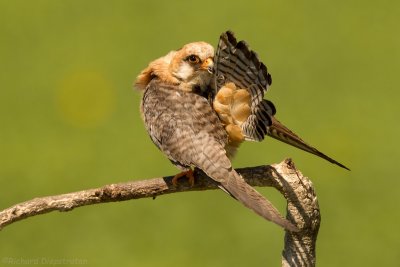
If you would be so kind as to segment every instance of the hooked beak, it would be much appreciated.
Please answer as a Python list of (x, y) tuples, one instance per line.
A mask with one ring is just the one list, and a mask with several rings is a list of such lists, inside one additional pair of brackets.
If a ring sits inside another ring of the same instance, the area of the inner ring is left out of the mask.
[(213, 59), (214, 58), (210, 57), (208, 58), (201, 64), (200, 68), (204, 70), (207, 70), (210, 74), (214, 73), (214, 64)]

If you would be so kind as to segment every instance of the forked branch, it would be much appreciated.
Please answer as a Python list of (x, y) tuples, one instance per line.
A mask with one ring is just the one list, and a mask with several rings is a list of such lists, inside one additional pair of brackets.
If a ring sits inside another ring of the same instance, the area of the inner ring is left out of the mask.
[[(302, 230), (297, 233), (285, 233), (285, 245), (282, 255), (282, 266), (315, 266), (315, 247), (320, 221), (320, 215), (317, 198), (310, 180), (298, 171), (291, 160), (288, 159), (278, 164), (236, 169), (251, 186), (271, 186), (279, 190), (288, 201), (287, 210), (287, 218)], [(0, 212), (0, 229), (10, 224), (29, 217), (54, 211), (69, 211), (80, 206), (150, 197), (154, 198), (161, 195), (180, 192), (207, 190), (218, 188), (216, 183), (200, 171), (195, 171), (196, 183), (192, 188), (189, 184), (180, 183), (178, 187), (172, 186), (172, 176), (107, 185), (99, 188), (91, 189), (59, 195), (37, 198), (17, 204)]]

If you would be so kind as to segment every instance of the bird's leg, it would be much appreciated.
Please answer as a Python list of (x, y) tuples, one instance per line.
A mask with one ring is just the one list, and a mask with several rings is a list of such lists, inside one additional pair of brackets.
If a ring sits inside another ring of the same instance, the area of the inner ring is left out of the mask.
[(192, 169), (187, 170), (189, 171), (184, 171), (174, 176), (172, 180), (172, 184), (176, 187), (178, 184), (178, 179), (185, 176), (187, 177), (189, 182), (192, 187), (194, 186), (194, 173)]

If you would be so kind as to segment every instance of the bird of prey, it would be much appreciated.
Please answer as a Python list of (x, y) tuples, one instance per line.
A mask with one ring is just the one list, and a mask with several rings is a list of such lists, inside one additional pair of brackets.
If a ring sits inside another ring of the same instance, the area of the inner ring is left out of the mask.
[[(230, 160), (239, 144), (245, 140), (260, 141), (267, 134), (310, 152), (309, 146), (274, 118), (275, 108), (271, 102), (263, 99), (264, 93), (271, 83), (271, 78), (264, 64), (260, 62), (254, 52), (250, 51), (244, 42), (237, 42), (230, 31), (222, 33), (216, 54), (210, 44), (203, 42), (189, 43), (181, 48), (151, 62), (138, 76), (135, 83), (136, 88), (143, 91), (141, 111), (147, 132), (154, 143), (182, 173), (175, 175), (173, 182), (183, 175), (193, 179), (192, 166), (200, 169), (218, 183), (219, 187), (244, 205), (266, 219), (275, 223), (290, 231), (299, 231), (297, 227), (282, 217), (274, 206), (246, 182), (233, 168)], [(315, 154), (329, 158), (316, 150)], [(345, 167), (335, 161), (338, 165)]]

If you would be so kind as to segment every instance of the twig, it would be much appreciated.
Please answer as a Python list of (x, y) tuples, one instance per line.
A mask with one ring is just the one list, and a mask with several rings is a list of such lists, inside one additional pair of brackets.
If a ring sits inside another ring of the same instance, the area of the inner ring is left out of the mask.
[[(287, 212), (287, 218), (302, 230), (298, 233), (285, 233), (285, 246), (282, 257), (282, 266), (315, 266), (315, 247), (320, 221), (318, 202), (311, 181), (296, 170), (292, 161), (288, 159), (278, 164), (236, 169), (251, 186), (265, 186), (274, 187), (280, 191), (288, 201)], [(17, 204), (0, 212), (0, 230), (8, 225), (29, 217), (54, 211), (69, 211), (80, 206), (142, 198), (153, 197), (171, 193), (217, 189), (217, 184), (200, 171), (195, 170), (196, 184), (192, 187), (187, 183), (180, 183), (178, 187), (172, 186), (172, 176), (107, 185), (99, 188), (91, 189), (60, 195), (37, 198)]]

